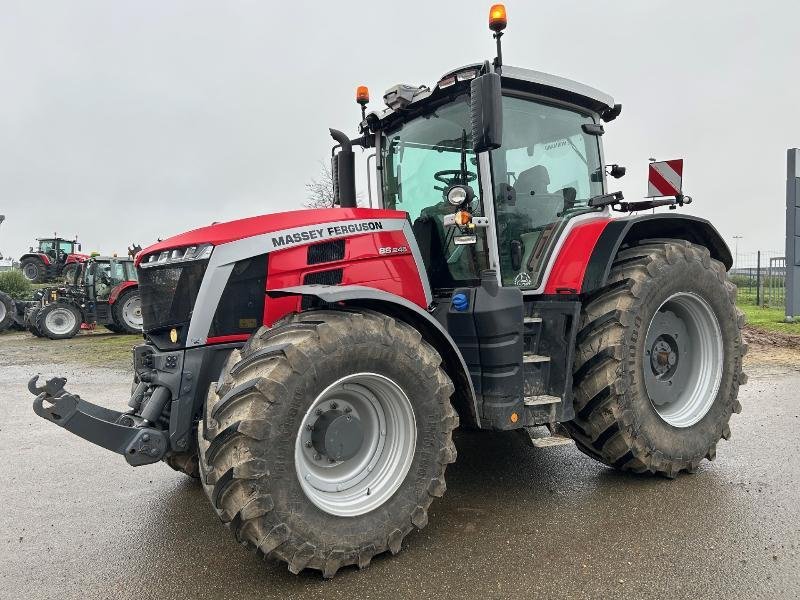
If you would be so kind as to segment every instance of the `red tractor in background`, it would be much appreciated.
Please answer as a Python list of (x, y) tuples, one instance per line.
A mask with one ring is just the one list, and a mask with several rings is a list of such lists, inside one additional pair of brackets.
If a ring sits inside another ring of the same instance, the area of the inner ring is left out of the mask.
[[(717, 230), (705, 220), (672, 212), (636, 215), (640, 210), (685, 204), (683, 196), (628, 202), (607, 186), (623, 170), (604, 163), (601, 141), (605, 125), (619, 115), (622, 107), (602, 92), (571, 80), (503, 64), (500, 42), (506, 23), (505, 8), (496, 4), (489, 14), (497, 45), (497, 58), (446, 72), (434, 86), (397, 85), (385, 93), (386, 108), (366, 114), (363, 90), (360, 134), (354, 139), (334, 129), (334, 208), (272, 214), (207, 226), (162, 241), (136, 254), (145, 342), (134, 348), (134, 388), (126, 412), (99, 407), (65, 390), (65, 378), (28, 382), (37, 415), (123, 457), (133, 466), (162, 461), (200, 480), (217, 515), (246, 547), (286, 563), (293, 574), (310, 567), (331, 578), (343, 565), (366, 567), (377, 553), (399, 552), (406, 535), (427, 525), (430, 502), (446, 493), (445, 469), (458, 458), (452, 435), (457, 426), (520, 434), (536, 448), (572, 441), (585, 454), (615, 469), (673, 477), (715, 457), (718, 441), (730, 438), (730, 416), (742, 409), (736, 394), (743, 383), (742, 315), (735, 306), (736, 288), (726, 278), (732, 255)], [(371, 208), (357, 208), (353, 145), (375, 150)]]
[(20, 257), (20, 267), (26, 279), (35, 283), (48, 281), (58, 278), (69, 280), (73, 279), (81, 263), (90, 257), (80, 253), (81, 245), (76, 239), (70, 240), (55, 236), (51, 238), (37, 238), (38, 246), (35, 250), (31, 245), (29, 252)]
[(52, 339), (68, 339), (74, 337), (82, 327), (92, 329), (99, 324), (116, 333), (140, 334), (142, 327), (142, 312), (136, 272), (131, 258), (92, 256), (82, 264), (71, 280), (60, 286), (48, 287), (37, 292), (35, 301), (25, 303), (25, 323), (29, 331), (38, 337), (46, 337)]

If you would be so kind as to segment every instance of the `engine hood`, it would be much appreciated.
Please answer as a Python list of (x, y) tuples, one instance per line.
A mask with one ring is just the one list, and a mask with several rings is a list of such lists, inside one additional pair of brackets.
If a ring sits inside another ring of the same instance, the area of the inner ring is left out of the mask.
[(143, 249), (136, 257), (136, 266), (145, 257), (153, 253), (183, 247), (209, 243), (215, 246), (258, 235), (289, 229), (317, 224), (358, 219), (388, 219), (407, 218), (407, 214), (401, 211), (365, 208), (331, 208), (327, 209), (310, 209), (263, 215), (214, 224), (176, 235)]

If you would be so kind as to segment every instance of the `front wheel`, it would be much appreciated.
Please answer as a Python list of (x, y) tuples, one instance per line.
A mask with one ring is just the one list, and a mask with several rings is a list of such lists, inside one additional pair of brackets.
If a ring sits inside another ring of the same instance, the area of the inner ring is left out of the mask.
[(4, 331), (12, 326), (14, 322), (14, 316), (16, 312), (15, 302), (9, 295), (3, 292), (0, 292), (0, 332)]
[(585, 305), (577, 341), (574, 377), (575, 419), (566, 425), (580, 450), (602, 462), (619, 469), (662, 474), (672, 478), (682, 471), (694, 472), (703, 458), (714, 459), (718, 440), (730, 438), (730, 416), (742, 410), (737, 398), (739, 387), (746, 382), (741, 363), (747, 347), (740, 338), (745, 316), (735, 307), (736, 287), (727, 280), (724, 265), (712, 259), (706, 248), (685, 242), (647, 243), (620, 251), (612, 268), (608, 286)]
[(415, 527), (420, 529), (427, 525), (429, 504), (445, 492), (444, 471), (456, 456), (451, 434), (459, 420), (449, 401), (454, 387), (442, 368), (440, 355), (410, 326), (377, 312), (318, 311), (295, 314), (270, 327), (259, 330), (240, 352), (234, 351), (215, 391), (213, 385), (198, 434), (201, 478), (205, 489), (220, 518), (231, 525), (239, 542), (286, 563), (293, 574), (307, 568), (322, 570), (324, 577), (332, 577), (341, 566), (354, 564), (365, 568), (375, 554), (400, 551), (403, 538)]
[(43, 336), (53, 340), (60, 339), (69, 339), (75, 336), (80, 328), (82, 317), (80, 311), (72, 304), (61, 302), (54, 302), (43, 307), (35, 314), (35, 327)]

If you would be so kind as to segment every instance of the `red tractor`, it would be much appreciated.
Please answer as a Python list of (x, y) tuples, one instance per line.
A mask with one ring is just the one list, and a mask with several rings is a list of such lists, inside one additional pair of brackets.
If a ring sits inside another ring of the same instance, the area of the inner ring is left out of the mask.
[(20, 267), (26, 279), (32, 282), (42, 282), (60, 278), (67, 280), (73, 279), (80, 265), (90, 257), (80, 253), (81, 245), (76, 239), (72, 240), (56, 237), (52, 238), (37, 238), (38, 246), (35, 250), (31, 245), (29, 252), (20, 257)]
[[(139, 465), (161, 461), (200, 479), (214, 510), (244, 546), (286, 563), (293, 574), (310, 567), (331, 578), (343, 565), (367, 566), (376, 554), (399, 551), (406, 535), (427, 525), (430, 502), (446, 493), (445, 469), (457, 459), (452, 432), (458, 427), (523, 434), (535, 447), (573, 441), (582, 452), (615, 469), (673, 477), (715, 457), (718, 441), (730, 437), (729, 418), (742, 408), (736, 397), (743, 382), (742, 316), (734, 304), (736, 289), (725, 276), (732, 256), (716, 229), (705, 220), (672, 212), (631, 216), (637, 210), (684, 204), (684, 197), (625, 203), (621, 194), (609, 192), (601, 141), (605, 125), (620, 114), (621, 106), (599, 90), (562, 78), (502, 64), (499, 42), (505, 26), (504, 8), (493, 6), (491, 24), (498, 42), (497, 59), (449, 71), (433, 87), (398, 85), (385, 94), (386, 109), (364, 114), (355, 140), (332, 129), (338, 148), (334, 161), (336, 207), (259, 216), (200, 228), (162, 241), (137, 253), (145, 342), (134, 349), (135, 386), (126, 413), (102, 408), (64, 390), (64, 378), (30, 382), (36, 414)], [(353, 145), (375, 150), (377, 191), (370, 208), (356, 208)]]
[(68, 339), (74, 337), (82, 327), (93, 329), (98, 323), (113, 332), (134, 334), (142, 332), (142, 317), (141, 304), (136, 272), (131, 258), (91, 256), (65, 285), (45, 288), (37, 292), (36, 301), (26, 303), (24, 320), (29, 331), (38, 337), (46, 337), (52, 339)]

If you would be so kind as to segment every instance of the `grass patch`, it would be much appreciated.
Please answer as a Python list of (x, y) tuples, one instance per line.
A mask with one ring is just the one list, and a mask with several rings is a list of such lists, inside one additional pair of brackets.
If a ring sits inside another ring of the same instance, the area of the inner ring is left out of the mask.
[(7, 332), (0, 335), (0, 362), (11, 364), (28, 364), (32, 361), (39, 363), (60, 364), (75, 364), (122, 369), (130, 369), (132, 365), (132, 346), (142, 342), (141, 335), (128, 335), (106, 334), (104, 328), (100, 328), (95, 333), (82, 333), (69, 340), (51, 340), (44, 338), (38, 338), (27, 332)]
[(788, 323), (784, 322), (785, 316), (784, 308), (758, 307), (752, 304), (739, 302), (738, 306), (745, 314), (747, 318), (747, 324), (752, 327), (764, 331), (798, 335), (800, 337), (800, 323)]

